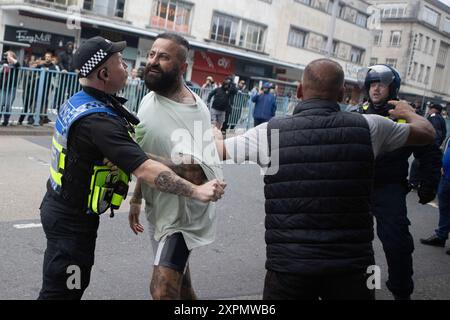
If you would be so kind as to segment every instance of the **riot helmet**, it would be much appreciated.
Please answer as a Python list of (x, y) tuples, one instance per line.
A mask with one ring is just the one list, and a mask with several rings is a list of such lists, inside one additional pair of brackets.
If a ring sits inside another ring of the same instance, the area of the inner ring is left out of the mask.
[(387, 100), (397, 100), (401, 84), (401, 78), (397, 70), (390, 66), (386, 65), (379, 64), (370, 67), (361, 69), (358, 74), (358, 80), (362, 88), (365, 88), (367, 94), (370, 100), (370, 94), (369, 96), (370, 88), (372, 83), (380, 83), (386, 85), (389, 89), (389, 95)]

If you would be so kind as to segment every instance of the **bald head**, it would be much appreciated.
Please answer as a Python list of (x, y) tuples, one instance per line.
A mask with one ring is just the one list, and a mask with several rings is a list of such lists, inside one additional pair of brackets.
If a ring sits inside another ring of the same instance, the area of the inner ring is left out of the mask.
[(303, 99), (306, 100), (315, 98), (333, 101), (339, 101), (341, 98), (343, 93), (344, 79), (344, 72), (342, 68), (338, 63), (328, 59), (320, 59), (312, 62), (307, 66), (304, 72), (302, 87)]

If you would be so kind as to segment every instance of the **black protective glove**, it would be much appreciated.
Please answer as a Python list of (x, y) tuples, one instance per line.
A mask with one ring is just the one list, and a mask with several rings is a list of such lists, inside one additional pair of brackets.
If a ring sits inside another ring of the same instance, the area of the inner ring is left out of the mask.
[(420, 204), (425, 205), (429, 203), (435, 199), (436, 197), (436, 192), (431, 188), (424, 186), (419, 186), (417, 193), (418, 193), (419, 201)]

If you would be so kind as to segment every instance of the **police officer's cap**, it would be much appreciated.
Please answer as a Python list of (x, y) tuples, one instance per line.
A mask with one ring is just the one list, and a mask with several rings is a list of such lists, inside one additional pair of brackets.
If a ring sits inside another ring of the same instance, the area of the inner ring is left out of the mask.
[(435, 109), (439, 112), (442, 112), (443, 108), (442, 105), (438, 104), (434, 104), (430, 106), (430, 109)]
[(74, 65), (76, 69), (80, 70), (80, 77), (87, 77), (100, 66), (116, 53), (122, 52), (126, 48), (127, 44), (126, 41), (118, 42), (115, 43), (102, 37), (98, 36), (90, 39), (81, 44), (81, 45), (77, 51), (74, 55)]

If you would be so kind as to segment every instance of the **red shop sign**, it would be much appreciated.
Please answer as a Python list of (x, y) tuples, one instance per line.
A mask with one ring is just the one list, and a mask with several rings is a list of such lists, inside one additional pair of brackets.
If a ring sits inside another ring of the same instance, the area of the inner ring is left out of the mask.
[(193, 68), (197, 70), (202, 71), (209, 72), (213, 74), (222, 74), (226, 75), (233, 74), (235, 70), (235, 62), (234, 58), (219, 54), (201, 51), (196, 51), (194, 58), (194, 64)]

